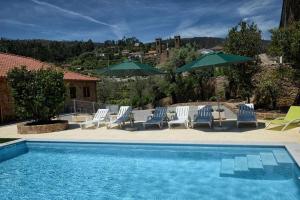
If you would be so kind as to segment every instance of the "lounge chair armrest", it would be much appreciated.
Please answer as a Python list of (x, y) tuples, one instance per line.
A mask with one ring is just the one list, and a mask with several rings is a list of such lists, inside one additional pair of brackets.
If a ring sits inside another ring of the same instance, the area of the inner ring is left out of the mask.
[(171, 115), (170, 120), (175, 120), (176, 119), (176, 115)]
[(198, 116), (197, 114), (194, 114), (193, 120), (196, 120)]
[(298, 119), (294, 119), (289, 122), (290, 123), (294, 123), (299, 121), (300, 123), (300, 118), (296, 118)]
[(85, 117), (85, 122), (91, 121), (93, 119), (90, 115), (89, 117)]
[(152, 119), (153, 117), (153, 115), (149, 115), (147, 118), (147, 121)]

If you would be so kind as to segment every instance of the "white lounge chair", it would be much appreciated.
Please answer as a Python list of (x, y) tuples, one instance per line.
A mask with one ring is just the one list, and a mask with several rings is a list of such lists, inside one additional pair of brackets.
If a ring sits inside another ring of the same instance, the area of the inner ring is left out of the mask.
[(130, 115), (132, 111), (132, 108), (129, 106), (121, 106), (118, 113), (116, 118), (114, 119), (110, 119), (110, 121), (107, 127), (110, 128), (115, 125), (120, 126), (124, 125), (126, 121), (129, 121), (130, 119)]
[(189, 122), (189, 106), (180, 106), (176, 107), (176, 115), (171, 118), (171, 121), (168, 122), (168, 125), (170, 129), (173, 124), (184, 124), (186, 128), (188, 128)]
[(239, 106), (239, 110), (237, 114), (237, 127), (239, 127), (239, 124), (243, 123), (254, 124), (258, 127), (258, 123), (254, 109), (254, 105), (252, 104), (242, 104)]
[(92, 120), (86, 120), (85, 122), (81, 123), (80, 122), (80, 126), (82, 129), (87, 128), (94, 126), (97, 126), (95, 127), (99, 128), (100, 124), (105, 123), (108, 118), (108, 111), (110, 110), (106, 109), (98, 109)]
[(195, 125), (200, 124), (208, 124), (210, 128), (212, 127), (213, 123), (212, 107), (209, 105), (205, 106), (198, 106), (197, 113), (198, 114), (194, 115), (194, 118), (191, 124), (191, 125), (193, 129)]
[(144, 128), (146, 128), (146, 125), (158, 125), (161, 129), (163, 125), (166, 120), (166, 116), (167, 108), (165, 107), (157, 107), (154, 112), (153, 115), (149, 116), (148, 115), (147, 121), (143, 123)]

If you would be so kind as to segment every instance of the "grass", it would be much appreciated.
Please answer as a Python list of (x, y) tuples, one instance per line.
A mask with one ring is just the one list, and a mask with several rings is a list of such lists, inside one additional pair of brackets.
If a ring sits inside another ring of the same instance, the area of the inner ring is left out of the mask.
[(0, 143), (3, 143), (11, 141), (18, 139), (19, 138), (0, 138)]

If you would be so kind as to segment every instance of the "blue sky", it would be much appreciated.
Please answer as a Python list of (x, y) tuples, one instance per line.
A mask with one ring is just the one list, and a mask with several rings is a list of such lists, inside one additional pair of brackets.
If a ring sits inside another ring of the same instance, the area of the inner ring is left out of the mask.
[(110, 39), (119, 39), (124, 36), (128, 37), (135, 36), (144, 42), (152, 41), (157, 37), (167, 38), (179, 34), (183, 37), (210, 36), (215, 37), (225, 37), (229, 29), (241, 20), (255, 21), (262, 31), (264, 39), (269, 39), (268, 29), (278, 27), (281, 13), (282, 0), (174, 0), (8, 0), (0, 0), (0, 37), (16, 39), (33, 39), (68, 40), (86, 40), (91, 39), (98, 42)]

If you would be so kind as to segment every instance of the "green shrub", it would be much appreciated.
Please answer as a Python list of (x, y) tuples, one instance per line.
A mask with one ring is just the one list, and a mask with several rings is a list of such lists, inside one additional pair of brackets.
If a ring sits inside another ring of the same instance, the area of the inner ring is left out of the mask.
[(63, 79), (63, 73), (49, 69), (42, 69), (35, 71), (28, 71), (25, 66), (21, 68), (15, 68), (8, 73), (8, 81), (11, 88), (17, 114), (21, 119), (31, 119), (37, 122), (48, 122), (54, 117), (59, 114), (64, 105), (65, 95), (66, 90)]
[(212, 98), (211, 96), (209, 100), (212, 101), (217, 101), (217, 97), (216, 96), (212, 96)]

